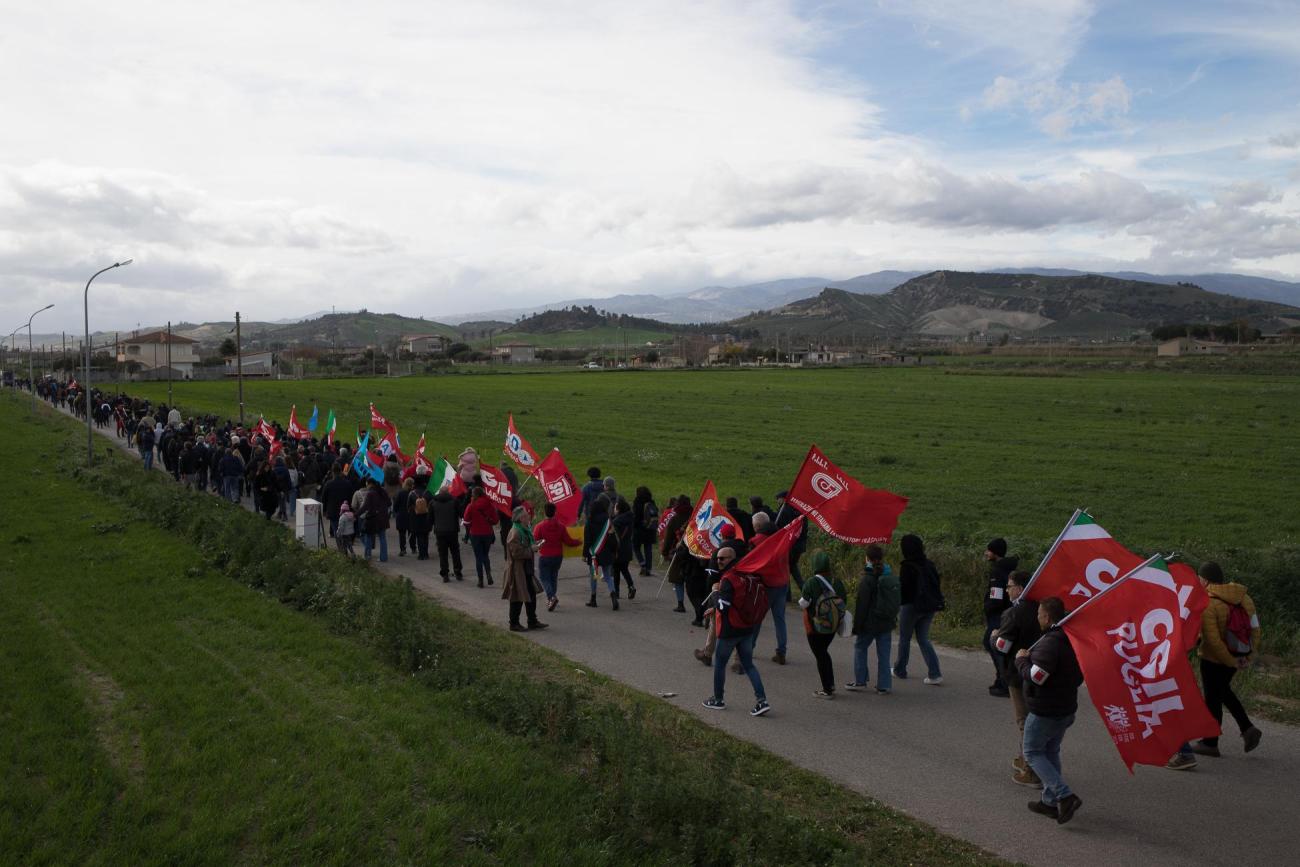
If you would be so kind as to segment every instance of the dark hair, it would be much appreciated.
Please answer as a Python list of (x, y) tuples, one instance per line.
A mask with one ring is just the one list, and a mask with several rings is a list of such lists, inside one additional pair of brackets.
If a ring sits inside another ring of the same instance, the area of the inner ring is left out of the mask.
[(1005, 539), (999, 537), (990, 541), (986, 547), (986, 550), (998, 557), (1006, 557), (1008, 547)]
[(587, 469), (587, 476), (592, 479), (599, 479), (601, 476), (601, 472), (599, 468), (600, 467), (592, 466)]
[(543, 505), (543, 510), (546, 517), (553, 517), (556, 513), (556, 507), (554, 503), (548, 502)]
[(1042, 599), (1039, 603), (1040, 610), (1046, 613), (1050, 622), (1054, 624), (1060, 621), (1065, 616), (1065, 607), (1063, 601), (1058, 597), (1053, 596)]
[(1014, 583), (1023, 588), (1031, 577), (1031, 573), (1021, 570), (1017, 570), (1010, 573), (1007, 580)]
[(653, 500), (653, 496), (649, 488), (643, 485), (644, 486), (638, 486), (635, 491), (635, 499), (646, 500)]
[(756, 508), (762, 505), (762, 497), (757, 495), (749, 497), (749, 501), (751, 506)]
[(1221, 584), (1225, 583), (1225, 577), (1221, 567), (1217, 562), (1212, 561), (1208, 561), (1202, 564), (1198, 572), (1199, 576), (1211, 584)]
[(738, 509), (738, 501), (736, 497), (728, 497), (725, 504), (727, 509)]
[(907, 534), (902, 537), (900, 541), (900, 550), (904, 559), (911, 561), (921, 561), (925, 559), (924, 545), (922, 539), (918, 536), (914, 534)]
[(621, 514), (631, 510), (630, 504), (624, 499), (619, 498), (615, 505), (615, 511)]
[(871, 561), (875, 561), (883, 559), (884, 553), (882, 548), (877, 544), (874, 544), (867, 546), (865, 553), (867, 559)]
[(480, 486), (476, 485), (471, 489), (471, 499), (476, 499), (485, 494), (484, 488)]
[(685, 494), (680, 494), (677, 499), (678, 505), (685, 504), (689, 505), (692, 502), (689, 497)]

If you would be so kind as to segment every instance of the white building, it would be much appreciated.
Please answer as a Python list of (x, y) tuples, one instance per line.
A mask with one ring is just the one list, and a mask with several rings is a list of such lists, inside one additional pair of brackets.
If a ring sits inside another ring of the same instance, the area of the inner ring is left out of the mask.
[[(277, 362), (277, 353), (270, 351), (244, 353), (242, 357), (242, 376), (271, 376), (275, 374)], [(227, 357), (225, 361), (225, 375), (235, 377), (238, 373), (238, 357)]]
[(157, 370), (165, 371), (169, 363), (175, 377), (190, 378), (199, 359), (195, 351), (196, 341), (173, 333), (169, 336), (165, 329), (120, 339), (118, 354), (120, 360), (128, 365), (128, 370), (137, 373), (146, 373)]

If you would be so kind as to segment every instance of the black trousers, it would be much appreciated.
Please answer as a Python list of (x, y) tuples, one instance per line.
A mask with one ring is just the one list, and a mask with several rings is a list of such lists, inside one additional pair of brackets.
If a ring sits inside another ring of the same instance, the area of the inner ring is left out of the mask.
[[(1252, 723), (1239, 699), (1231, 689), (1230, 682), (1237, 672), (1236, 668), (1222, 665), (1214, 662), (1202, 659), (1200, 663), (1202, 682), (1207, 707), (1216, 721), (1222, 723), (1224, 706), (1228, 709), (1242, 733), (1252, 727)], [(1218, 745), (1218, 737), (1203, 739), (1209, 745)]]
[(413, 543), (412, 547), (416, 549), (420, 560), (424, 560), (428, 559), (428, 551), (429, 533), (426, 531), (412, 534)]
[(624, 583), (629, 590), (634, 588), (633, 580), (629, 570), (630, 562), (615, 562), (611, 570), (614, 577), (615, 589), (621, 597), (620, 585)]
[(435, 535), (439, 561), (439, 572), (442, 577), (448, 577), (448, 556), (450, 555), (455, 575), (460, 577), (463, 573), (463, 569), (458, 534), (454, 533), (439, 533)]
[(536, 612), (536, 594), (532, 584), (531, 575), (528, 581), (528, 597), (527, 602), (520, 602), (512, 601), (509, 605), (509, 621), (511, 625), (519, 625), (520, 610), (526, 610), (527, 616), (527, 622), (529, 626), (538, 623)]
[(828, 649), (835, 635), (834, 633), (822, 634), (813, 632), (807, 634), (808, 643), (815, 658), (823, 692), (834, 693), (835, 687), (833, 665)]

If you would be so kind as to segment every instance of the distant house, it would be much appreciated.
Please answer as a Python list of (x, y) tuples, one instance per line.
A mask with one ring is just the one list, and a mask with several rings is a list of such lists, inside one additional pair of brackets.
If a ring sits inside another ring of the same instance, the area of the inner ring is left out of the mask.
[(150, 378), (159, 375), (151, 372), (158, 371), (164, 376), (169, 363), (169, 346), (172, 375), (190, 379), (199, 360), (195, 351), (196, 341), (173, 333), (169, 335), (164, 329), (121, 339), (119, 345), (119, 356), (125, 363), (138, 365), (136, 372)]
[[(242, 354), (242, 375), (246, 377), (251, 376), (271, 376), (275, 374), (278, 362), (277, 353), (270, 351), (262, 351)], [(230, 357), (225, 359), (225, 376), (238, 376), (238, 357)]]
[(414, 355), (425, 355), (435, 353), (446, 353), (452, 341), (444, 335), (436, 334), (424, 334), (403, 336), (401, 340), (404, 350)]
[(532, 363), (536, 361), (535, 347), (531, 344), (510, 342), (497, 346), (494, 351), (495, 358), (506, 363)]
[(791, 351), (791, 359), (794, 363), (811, 366), (836, 363), (835, 353), (824, 346), (804, 348)]
[(1176, 357), (1194, 355), (1226, 354), (1229, 350), (1225, 344), (1201, 340), (1189, 337), (1181, 337), (1168, 340), (1159, 344), (1157, 348), (1157, 357)]

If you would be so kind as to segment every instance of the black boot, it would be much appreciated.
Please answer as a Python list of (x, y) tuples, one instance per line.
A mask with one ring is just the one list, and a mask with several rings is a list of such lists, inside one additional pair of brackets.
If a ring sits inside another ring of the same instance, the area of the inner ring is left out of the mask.
[(682, 602), (678, 602), (676, 606), (673, 611), (677, 613), (684, 613), (686, 610)]
[(628, 589), (627, 598), (630, 600), (635, 598), (636, 592), (636, 588), (630, 579), (627, 581)]
[(619, 601), (617, 595), (612, 595), (611, 600), (612, 610), (617, 611), (619, 610)]
[(596, 594), (592, 592), (588, 603), (586, 603), (586, 607), (590, 607), (594, 608), (597, 607)]

